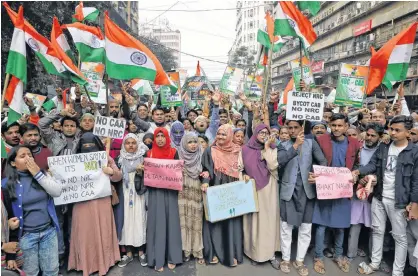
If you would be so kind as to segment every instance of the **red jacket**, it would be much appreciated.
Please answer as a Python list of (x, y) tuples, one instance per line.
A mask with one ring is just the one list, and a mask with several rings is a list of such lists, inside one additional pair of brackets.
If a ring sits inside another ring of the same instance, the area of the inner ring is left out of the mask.
[[(345, 162), (346, 160), (346, 167), (351, 170), (353, 170), (354, 166), (359, 164), (358, 163), (358, 154), (361, 147), (360, 143), (357, 139), (349, 137), (347, 137), (348, 139), (348, 145)], [(322, 136), (316, 137), (317, 141), (321, 148), (328, 162), (328, 166), (331, 166), (332, 160), (332, 153), (333, 155), (332, 148), (331, 135), (329, 134), (323, 134)]]

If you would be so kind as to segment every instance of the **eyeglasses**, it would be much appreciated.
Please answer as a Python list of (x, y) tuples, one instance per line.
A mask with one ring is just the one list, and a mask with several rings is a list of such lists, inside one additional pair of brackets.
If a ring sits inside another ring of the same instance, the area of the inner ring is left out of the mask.
[(265, 136), (269, 134), (270, 133), (266, 131), (262, 131), (257, 134), (264, 136)]

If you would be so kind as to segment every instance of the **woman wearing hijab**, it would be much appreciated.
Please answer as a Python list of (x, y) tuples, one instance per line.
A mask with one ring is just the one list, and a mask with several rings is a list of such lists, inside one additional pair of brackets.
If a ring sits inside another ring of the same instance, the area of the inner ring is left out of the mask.
[(185, 258), (185, 263), (189, 260), (191, 255), (198, 259), (198, 264), (204, 264), (203, 253), (202, 227), (203, 211), (201, 184), (199, 177), (202, 171), (201, 156), (202, 158), (202, 148), (195, 133), (189, 132), (183, 136), (179, 150), (179, 156), (181, 160), (184, 160), (184, 167), (183, 190), (179, 192), (179, 200), (180, 220), (182, 239), (182, 246)]
[(154, 137), (153, 133), (147, 133), (143, 136), (142, 140), (144, 144), (149, 148), (147, 149), (152, 149), (152, 145), (153, 143)]
[(184, 125), (179, 121), (175, 121), (171, 126), (170, 132), (171, 146), (177, 150), (179, 149), (181, 142), (182, 137), (184, 136), (185, 130)]
[[(147, 229), (147, 248), (148, 265), (157, 271), (162, 273), (165, 263), (168, 263), (168, 268), (172, 270), (178, 264), (182, 264), (182, 245), (179, 213), (178, 198), (178, 191), (168, 189), (148, 187), (148, 206)], [(152, 149), (147, 152), (147, 158), (179, 160), (179, 157), (176, 149), (171, 147), (171, 141), (167, 129), (159, 126), (154, 132), (154, 140)]]
[(239, 128), (235, 128), (233, 131), (234, 134), (233, 139), (233, 143), (241, 147), (243, 146), (245, 138), (246, 133), (245, 129)]
[(253, 134), (247, 144), (243, 146), (239, 161), (239, 167), (244, 169), (243, 170), (241, 179), (247, 180), (251, 178), (255, 180), (258, 199), (259, 212), (247, 214), (243, 216), (244, 242), (244, 253), (251, 259), (253, 264), (269, 261), (275, 269), (279, 269), (280, 262), (275, 258), (275, 252), (280, 250), (280, 239), (278, 189), (277, 181), (278, 177), (278, 167), (276, 143), (276, 136), (270, 136), (270, 132), (268, 126), (264, 124), (259, 124), (255, 129)]
[[(97, 271), (99, 275), (105, 275), (108, 271), (120, 258), (117, 236), (111, 202), (111, 197), (110, 196), (82, 202), (74, 203), (72, 217), (72, 222), (68, 270), (74, 269), (78, 271), (83, 271), (83, 275), (87, 276)], [(100, 139), (89, 132), (82, 135), (77, 148), (77, 153), (87, 153), (103, 151), (105, 148)], [(108, 157), (108, 166), (103, 168), (103, 172), (109, 176), (111, 182), (119, 182), (122, 178), (122, 174), (111, 157)]]
[(143, 164), (144, 156), (148, 150), (148, 147), (141, 142), (136, 134), (131, 133), (124, 137), (120, 154), (116, 162), (121, 169), (123, 178), (122, 179), (124, 202), (124, 221), (121, 238), (119, 244), (125, 246), (126, 250), (126, 254), (118, 265), (120, 267), (124, 267), (132, 261), (134, 248), (139, 248), (139, 259), (142, 266), (147, 266), (146, 257), (141, 247), (146, 244), (146, 200), (144, 191), (139, 189), (139, 185), (136, 185), (138, 181), (141, 181), (141, 177), (139, 167)]
[[(241, 148), (237, 145), (233, 143), (233, 131), (232, 126), (228, 124), (224, 124), (218, 130), (213, 145), (207, 148), (202, 157), (202, 164), (203, 168), (202, 179), (203, 183), (201, 187), (204, 193), (209, 186), (215, 186), (238, 181), (239, 175), (238, 162), (238, 158)], [(206, 263), (217, 264), (219, 261), (226, 266), (235, 266), (243, 261), (243, 252), (242, 217), (238, 217), (214, 223), (204, 220), (203, 223), (203, 233), (204, 255)]]

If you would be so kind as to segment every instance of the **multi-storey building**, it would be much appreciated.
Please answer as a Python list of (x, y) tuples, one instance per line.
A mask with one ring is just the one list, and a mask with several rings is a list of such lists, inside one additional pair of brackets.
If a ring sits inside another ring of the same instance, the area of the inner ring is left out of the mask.
[(162, 45), (168, 48), (173, 49), (172, 53), (174, 57), (177, 64), (177, 68), (181, 68), (181, 34), (179, 30), (174, 30), (170, 28), (169, 23), (167, 19), (161, 19), (163, 20), (156, 23), (152, 24), (145, 22), (140, 26), (140, 31), (141, 35), (158, 42)]
[[(310, 18), (317, 35), (317, 39), (310, 49), (313, 62), (313, 71), (316, 84), (335, 87), (338, 79), (340, 63), (345, 63), (365, 65), (371, 56), (370, 46), (372, 46), (377, 50), (381, 47), (391, 38), (407, 27), (417, 19), (418, 2), (412, 1), (407, 2), (383, 1), (338, 1), (334, 2), (322, 2), (321, 9), (317, 15)], [(289, 61), (299, 58), (299, 39), (292, 39), (278, 52), (273, 54), (272, 77), (272, 84), (275, 89), (283, 90), (292, 76)], [(415, 42), (406, 82), (405, 80), (406, 95), (418, 95), (418, 88), (415, 84), (418, 76), (418, 50), (417, 37)], [(393, 95), (394, 91), (385, 91), (387, 95)], [(381, 93), (380, 87), (376, 92)]]
[[(120, 17), (129, 28), (136, 34), (138, 34), (138, 24), (139, 20), (138, 13), (138, 1), (112, 1), (112, 5), (114, 10)], [(117, 23), (123, 26), (124, 24), (120, 22), (115, 22)], [(117, 19), (115, 20), (120, 21), (118, 17)], [(111, 17), (113, 20), (112, 16), (112, 12)]]
[(242, 46), (246, 46), (250, 51), (256, 53), (257, 49), (258, 49), (257, 34), (259, 28), (262, 27), (265, 21), (264, 16), (265, 18), (264, 2), (254, 1), (238, 1), (236, 8), (236, 25), (235, 29), (236, 33), (236, 37), (233, 45), (229, 53), (231, 56), (236, 49)]

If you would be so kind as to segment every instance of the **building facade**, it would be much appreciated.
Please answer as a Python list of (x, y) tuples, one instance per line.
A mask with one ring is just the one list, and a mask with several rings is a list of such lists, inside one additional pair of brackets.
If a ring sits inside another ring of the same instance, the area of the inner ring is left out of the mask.
[(168, 20), (165, 19), (156, 24), (149, 25), (146, 21), (143, 25), (142, 23), (140, 29), (140, 34), (153, 40), (168, 48), (173, 49), (172, 53), (174, 57), (177, 64), (177, 68), (181, 68), (181, 34), (179, 30), (173, 30), (170, 28)]
[(138, 34), (138, 24), (139, 20), (138, 11), (138, 1), (112, 1), (112, 6), (114, 10), (120, 17), (129, 28), (136, 34)]
[[(381, 47), (391, 38), (407, 27), (417, 19), (418, 2), (412, 1), (408, 2), (382, 1), (340, 1), (336, 2), (322, 2), (321, 9), (317, 15), (310, 18), (318, 38), (310, 49), (310, 57), (313, 63), (312, 67), (316, 84), (335, 88), (337, 83), (341, 63), (345, 63), (361, 65), (366, 65), (371, 56), (370, 46), (377, 50)], [(292, 76), (289, 61), (299, 58), (299, 39), (292, 39), (277, 53), (273, 53), (272, 76), (272, 82), (273, 88), (282, 91)], [(416, 82), (418, 75), (418, 45), (416, 39), (405, 85), (407, 95), (418, 95)], [(394, 91), (384, 91), (388, 95), (394, 94)], [(376, 92), (381, 93), (380, 87)]]
[(236, 35), (234, 43), (229, 52), (229, 57), (234, 53), (236, 49), (242, 46), (246, 46), (250, 51), (256, 53), (258, 49), (257, 35), (258, 29), (264, 26), (265, 19), (265, 15), (264, 2), (254, 1), (238, 1), (236, 8), (236, 25), (235, 29)]

